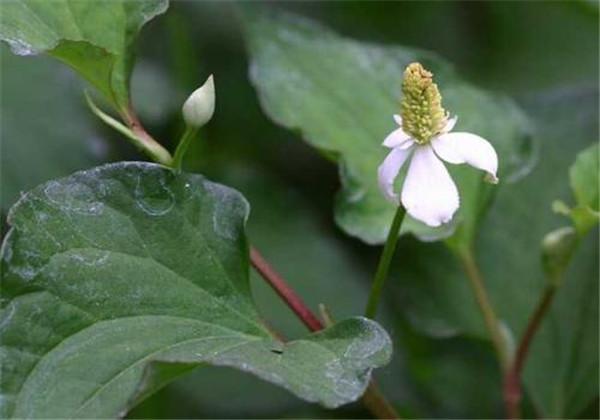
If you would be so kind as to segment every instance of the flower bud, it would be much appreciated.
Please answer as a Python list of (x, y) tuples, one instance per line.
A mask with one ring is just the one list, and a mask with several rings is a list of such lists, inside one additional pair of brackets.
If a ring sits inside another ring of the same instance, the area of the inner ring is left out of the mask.
[(188, 126), (198, 128), (204, 125), (211, 119), (214, 112), (215, 104), (215, 89), (212, 75), (210, 75), (203, 85), (194, 91), (185, 102), (182, 108), (183, 118)]
[(561, 280), (562, 274), (565, 270), (577, 245), (578, 237), (574, 228), (570, 227), (564, 227), (555, 230), (547, 234), (542, 241), (542, 262), (545, 274), (553, 286), (559, 286)]

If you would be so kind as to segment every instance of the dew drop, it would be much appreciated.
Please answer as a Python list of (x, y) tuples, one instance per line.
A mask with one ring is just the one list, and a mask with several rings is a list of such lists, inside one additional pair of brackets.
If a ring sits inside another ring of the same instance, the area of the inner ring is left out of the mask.
[(160, 173), (157, 177), (155, 172), (147, 175), (141, 175), (138, 177), (134, 194), (136, 201), (136, 205), (149, 216), (162, 216), (170, 212), (173, 208), (175, 204), (175, 198), (174, 194), (166, 184), (164, 176)]

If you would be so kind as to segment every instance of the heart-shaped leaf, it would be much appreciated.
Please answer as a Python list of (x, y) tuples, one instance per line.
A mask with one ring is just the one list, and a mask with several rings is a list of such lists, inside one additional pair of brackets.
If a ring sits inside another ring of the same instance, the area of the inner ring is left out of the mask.
[(144, 24), (155, 16), (164, 12), (168, 6), (168, 0), (144, 0), (138, 1), (114, 0), (105, 2), (69, 0), (11, 0), (3, 3), (0, 18), (0, 38), (10, 45), (14, 53), (21, 55), (30, 55), (45, 52), (71, 66), (98, 89), (113, 106), (124, 115), (129, 111), (129, 80), (133, 63), (133, 44), (138, 32)]
[[(177, 174), (161, 166), (144, 163), (118, 163), (89, 170), (40, 186), (23, 197), (12, 210), (8, 221), (12, 226), (2, 247), (2, 306), (0, 340), (2, 347), (2, 415), (18, 417), (108, 417), (118, 415), (151, 391), (189, 368), (188, 364), (206, 363), (239, 368), (290, 390), (299, 397), (333, 407), (355, 400), (364, 392), (372, 369), (387, 362), (392, 351), (389, 336), (376, 323), (362, 318), (349, 319), (303, 339), (282, 343), (263, 326), (253, 306), (249, 290), (247, 246), (243, 230), (249, 207), (243, 197), (232, 189), (207, 181), (201, 175)], [(164, 363), (178, 363), (174, 367), (164, 370)]]
[[(397, 46), (383, 46), (346, 39), (313, 22), (288, 15), (254, 7), (241, 9), (251, 59), (250, 77), (258, 92), (263, 109), (277, 123), (301, 133), (305, 140), (339, 164), (342, 188), (336, 200), (335, 216), (337, 223), (348, 233), (370, 243), (382, 243), (386, 238), (396, 207), (384, 199), (377, 186), (377, 168), (387, 152), (381, 145), (386, 135), (396, 127), (392, 117), (399, 111), (400, 88), (403, 70), (410, 62), (420, 61), (433, 70), (442, 92), (446, 109), (459, 117), (457, 129), (479, 134), (492, 142), (500, 156), (500, 178), (509, 178), (524, 164), (520, 149), (526, 124), (520, 111), (507, 99), (486, 93), (463, 82), (447, 63), (430, 53)], [(462, 207), (454, 223), (433, 229), (409, 218), (403, 225), (403, 232), (411, 232), (423, 239), (435, 240), (447, 237), (460, 225), (459, 246), (465, 246), (473, 239), (475, 227), (490, 196), (491, 188), (483, 183), (483, 174), (469, 168), (457, 167), (451, 171), (460, 188)]]

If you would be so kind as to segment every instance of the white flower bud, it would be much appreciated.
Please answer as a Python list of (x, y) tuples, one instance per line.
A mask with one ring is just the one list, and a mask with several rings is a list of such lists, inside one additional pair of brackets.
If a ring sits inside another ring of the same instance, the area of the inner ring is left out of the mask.
[(215, 89), (212, 75), (210, 75), (203, 85), (194, 91), (185, 102), (182, 108), (183, 118), (188, 126), (198, 128), (207, 123), (213, 116), (215, 105)]

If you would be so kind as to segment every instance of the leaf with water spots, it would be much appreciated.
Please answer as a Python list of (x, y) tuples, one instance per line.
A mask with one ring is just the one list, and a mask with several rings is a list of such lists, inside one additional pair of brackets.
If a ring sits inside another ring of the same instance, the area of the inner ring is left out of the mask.
[(165, 11), (168, 6), (168, 0), (146, 0), (138, 1), (114, 0), (105, 2), (69, 0), (11, 0), (3, 3), (0, 18), (0, 38), (9, 44), (14, 53), (20, 55), (30, 55), (45, 52), (69, 65), (97, 88), (118, 111), (126, 113), (129, 107), (129, 80), (133, 64), (133, 45), (138, 32), (144, 24), (155, 16)]
[(262, 324), (251, 299), (248, 282), (248, 251), (244, 231), (249, 205), (238, 192), (193, 174), (177, 174), (158, 165), (143, 163), (120, 163), (107, 165), (44, 184), (24, 196), (10, 212), (9, 222), (12, 226), (2, 247), (2, 304), (0, 336), (3, 371), (1, 385), (2, 417), (112, 417), (121, 413), (157, 387), (201, 363), (235, 367), (286, 388), (299, 397), (331, 408), (357, 399), (365, 389), (372, 369), (387, 363), (392, 348), (387, 333), (374, 322), (360, 318), (350, 319), (302, 339), (283, 343)]

